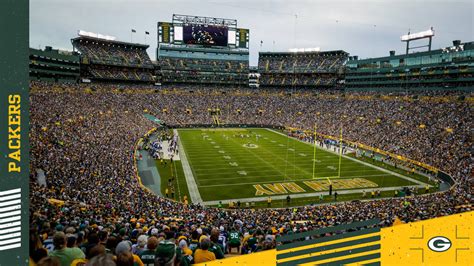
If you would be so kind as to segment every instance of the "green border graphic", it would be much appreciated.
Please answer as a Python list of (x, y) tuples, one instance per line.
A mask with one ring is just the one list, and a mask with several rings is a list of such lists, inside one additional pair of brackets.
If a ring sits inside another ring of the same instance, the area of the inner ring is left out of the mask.
[[(29, 128), (29, 81), (28, 77), (29, 47), (29, 0), (0, 0), (0, 26), (2, 30), (0, 45), (0, 147), (1, 154), (0, 159), (0, 266), (19, 265), (28, 265), (29, 235), (28, 217), (29, 213), (29, 148), (28, 132)], [(8, 172), (9, 163), (15, 161), (8, 155), (15, 151), (16, 142), (9, 147), (9, 128), (14, 129), (18, 127), (10, 119), (11, 125), (9, 125), (9, 95), (20, 95), (20, 103), (15, 105), (20, 107), (20, 160), (17, 165), (21, 168), (19, 172)]]

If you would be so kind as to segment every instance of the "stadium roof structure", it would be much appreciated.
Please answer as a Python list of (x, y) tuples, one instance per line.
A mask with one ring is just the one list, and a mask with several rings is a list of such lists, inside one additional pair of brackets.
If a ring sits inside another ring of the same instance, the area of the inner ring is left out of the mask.
[[(447, 53), (452, 51), (450, 50), (455, 50), (456, 45), (453, 46), (429, 51), (414, 52), (414, 53), (407, 54), (391, 55), (382, 57), (378, 57), (361, 59), (349, 60), (350, 61), (354, 62), (363, 63), (377, 61), (389, 60), (398, 59), (414, 58), (415, 57), (426, 56), (439, 54), (444, 52)], [(463, 50), (474, 50), (474, 40), (473, 42), (461, 43), (458, 44), (458, 46), (461, 45)]]
[(72, 42), (85, 41), (91, 41), (99, 43), (119, 45), (120, 46), (124, 46), (128, 48), (138, 48), (146, 50), (149, 46), (150, 45), (143, 44), (126, 42), (111, 40), (107, 40), (99, 38), (90, 37), (86, 36), (80, 36), (75, 38), (71, 39)]
[(217, 18), (211, 17), (199, 16), (187, 15), (173, 14), (173, 23), (194, 24), (203, 24), (207, 25), (224, 26), (235, 28), (237, 27), (237, 20), (235, 19)]
[(68, 63), (70, 62), (75, 63), (79, 63), (79, 55), (77, 52), (71, 51), (67, 51), (58, 49), (54, 49), (50, 46), (46, 46), (44, 50), (33, 48), (30, 47), (30, 55), (34, 58), (38, 57), (39, 58), (46, 58)]
[(291, 51), (285, 52), (259, 52), (259, 55), (266, 56), (285, 56), (304, 55), (317, 55), (322, 56), (341, 55), (348, 55), (349, 53), (342, 50), (333, 50), (331, 51), (324, 51), (296, 52), (289, 52)]

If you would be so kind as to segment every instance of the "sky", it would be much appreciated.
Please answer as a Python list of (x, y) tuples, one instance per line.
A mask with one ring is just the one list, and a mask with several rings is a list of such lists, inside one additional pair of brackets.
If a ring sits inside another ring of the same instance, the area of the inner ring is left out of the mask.
[[(341, 49), (360, 58), (387, 56), (390, 50), (395, 50), (397, 54), (405, 53), (405, 44), (400, 41), (400, 36), (410, 32), (423, 31), (433, 27), (435, 31), (432, 48), (436, 49), (452, 45), (452, 40), (474, 41), (474, 1), (470, 0), (338, 0), (241, 0), (237, 1), (227, 0), (69, 0), (30, 0), (30, 47), (42, 49), (46, 46), (72, 51), (71, 38), (77, 37), (78, 30), (82, 30), (115, 36), (120, 41), (130, 41), (149, 44), (148, 52), (152, 60), (156, 60), (157, 34), (157, 21), (171, 22), (173, 14), (192, 15), (236, 19), (239, 28), (250, 28), (250, 65), (257, 65), (259, 51), (287, 51), (291, 48), (305, 48), (320, 47), (322, 51)], [(131, 37), (131, 29), (138, 31)], [(416, 45), (425, 45), (420, 40)], [(145, 35), (146, 30), (151, 35)]]

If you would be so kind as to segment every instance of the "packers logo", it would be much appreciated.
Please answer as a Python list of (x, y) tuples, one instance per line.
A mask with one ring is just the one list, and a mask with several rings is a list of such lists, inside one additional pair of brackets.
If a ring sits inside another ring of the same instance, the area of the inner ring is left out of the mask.
[(428, 247), (433, 251), (438, 252), (442, 252), (446, 251), (450, 248), (452, 244), (450, 240), (448, 238), (441, 236), (437, 236), (432, 238), (428, 241)]

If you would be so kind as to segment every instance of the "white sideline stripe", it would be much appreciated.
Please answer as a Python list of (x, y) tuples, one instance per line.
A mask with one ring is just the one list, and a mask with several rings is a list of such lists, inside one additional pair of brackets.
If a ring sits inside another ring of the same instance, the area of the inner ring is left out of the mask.
[(182, 142), (177, 129), (173, 129), (174, 134), (179, 136), (178, 137), (178, 148), (182, 165), (187, 185), (191, 200), (192, 203), (200, 203), (203, 201), (199, 192), (195, 179), (188, 161), (187, 158)]
[(19, 193), (21, 192), (21, 188), (16, 188), (18, 189), (14, 189), (5, 191), (0, 191), (0, 196), (2, 196), (15, 193)]
[[(344, 155), (341, 155), (345, 158), (359, 163), (370, 167), (387, 173), (412, 182), (423, 186), (428, 185), (429, 187), (433, 187), (430, 185), (412, 178), (408, 177), (405, 176), (380, 167), (364, 162), (348, 156)], [(287, 136), (279, 132), (277, 132), (271, 129), (266, 128), (266, 130), (285, 136)], [(309, 145), (313, 146), (313, 144), (302, 141), (298, 139), (294, 139), (296, 140)], [(328, 149), (329, 152), (340, 155), (336, 152), (332, 151)], [(318, 148), (322, 149), (319, 147), (318, 147)]]
[[(359, 189), (347, 190), (337, 190), (338, 195), (362, 193), (364, 191), (369, 192), (377, 190), (382, 191), (399, 190), (405, 187), (412, 187), (423, 188), (423, 185), (413, 185), (415, 186), (391, 187), (383, 187)], [(242, 198), (221, 200), (207, 201), (203, 202), (203, 205), (218, 205), (220, 201), (225, 204), (231, 201), (235, 202), (239, 201), (243, 203), (248, 202), (258, 202), (267, 201), (269, 196), (267, 195), (266, 196), (247, 198)], [(322, 195), (328, 196), (328, 191), (323, 191), (321, 192), (311, 193), (291, 194), (292, 199), (298, 198), (315, 197)], [(285, 199), (290, 194), (283, 194), (276, 196), (270, 196), (274, 200), (281, 200)]]

